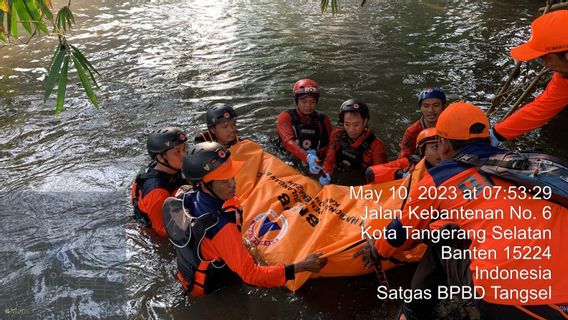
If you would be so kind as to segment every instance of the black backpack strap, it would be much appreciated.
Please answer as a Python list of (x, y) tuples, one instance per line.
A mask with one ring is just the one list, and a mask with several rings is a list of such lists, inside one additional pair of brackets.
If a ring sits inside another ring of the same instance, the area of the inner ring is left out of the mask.
[(299, 131), (301, 127), (301, 121), (298, 116), (295, 109), (289, 109), (285, 111), (290, 115), (292, 123), (292, 127), (294, 131), (295, 137), (297, 139), (298, 139)]
[(300, 123), (300, 120), (297, 114), (295, 109), (289, 109), (285, 111), (290, 115), (290, 116), (292, 120), (292, 124), (295, 126), (296, 124)]
[(321, 140), (321, 146), (325, 146), (329, 144), (329, 140), (330, 138), (328, 135), (325, 125), (325, 120), (326, 116), (325, 113), (324, 113), (316, 111), (313, 113), (316, 115), (316, 119), (319, 124)]
[[(480, 167), (486, 165), (496, 166), (509, 169), (520, 170), (525, 170), (529, 167), (529, 162), (528, 158), (518, 153), (504, 153), (488, 158), (482, 159), (475, 155), (467, 154), (461, 154), (455, 157), (454, 159), (459, 162), (465, 164), (477, 167)], [(514, 159), (502, 160), (505, 156), (514, 155), (515, 157)]]
[(367, 138), (361, 143), (357, 149), (362, 153), (370, 147), (373, 142), (376, 138), (376, 137), (372, 131)]
[(154, 170), (148, 170), (156, 164), (152, 161), (149, 165), (140, 169), (135, 179), (135, 189), (134, 196), (132, 200), (134, 215), (135, 220), (145, 227), (151, 227), (151, 222), (147, 214), (143, 213), (140, 209), (138, 203), (141, 190), (145, 180), (157, 176), (157, 172)]
[(334, 147), (336, 151), (338, 151), (342, 149), (350, 146), (349, 139), (346, 131), (344, 129), (341, 133), (339, 141), (336, 141), (336, 142), (333, 147)]

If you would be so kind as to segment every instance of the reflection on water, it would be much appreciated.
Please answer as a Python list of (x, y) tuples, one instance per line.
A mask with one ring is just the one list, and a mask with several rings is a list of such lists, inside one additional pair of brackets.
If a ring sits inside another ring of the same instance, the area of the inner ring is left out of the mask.
[[(83, 50), (100, 72), (100, 112), (92, 108), (76, 84), (70, 84), (64, 113), (54, 118), (54, 99), (43, 104), (41, 82), (52, 51), (52, 38), (37, 38), (28, 46), (1, 47), (0, 84), (0, 177), (2, 232), (0, 300), (3, 311), (2, 319), (43, 318), (193, 318), (380, 318), (392, 316), (397, 305), (381, 303), (374, 297), (376, 282), (372, 276), (346, 279), (323, 279), (310, 282), (295, 295), (283, 289), (266, 290), (235, 284), (215, 295), (194, 302), (183, 299), (175, 277), (174, 255), (167, 245), (141, 230), (129, 219), (128, 189), (138, 167), (146, 162), (144, 136), (155, 127), (177, 125), (194, 135), (204, 124), (203, 113), (208, 102), (228, 101), (236, 105), (241, 134), (258, 141), (269, 149), (277, 113), (292, 106), (291, 87), (297, 78), (312, 77), (322, 85), (321, 110), (329, 113), (334, 123), (340, 103), (351, 96), (365, 99), (371, 107), (371, 127), (385, 143), (391, 158), (398, 152), (398, 143), (405, 128), (418, 118), (415, 94), (425, 86), (442, 86), (451, 100), (466, 99), (485, 104), (492, 98), (511, 63), (506, 51), (528, 37), (528, 25), (540, 3), (527, 1), (370, 1), (361, 9), (357, 2), (345, 1), (339, 16), (320, 15), (316, 1), (199, 1), (195, 0), (137, 1), (93, 0), (72, 3), (78, 25), (69, 40)], [(568, 148), (559, 138), (566, 116), (565, 112), (546, 127), (521, 139), (516, 146), (541, 148), (567, 158)], [(402, 270), (392, 277), (405, 281), (411, 272)], [(450, 308), (446, 318), (459, 318), (455, 310)]]

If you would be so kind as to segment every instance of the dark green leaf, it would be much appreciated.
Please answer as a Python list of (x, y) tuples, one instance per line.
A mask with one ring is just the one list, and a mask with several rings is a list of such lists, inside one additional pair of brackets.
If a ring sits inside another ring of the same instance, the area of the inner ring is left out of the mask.
[(88, 67), (90, 69), (98, 75), (100, 75), (99, 73), (85, 57), (79, 49), (72, 45), (70, 45), (74, 52), (76, 52), (78, 56), (78, 58), (84, 62)]
[(4, 26), (4, 12), (2, 11), (0, 11), (0, 40), (5, 41), (6, 41), (6, 39), (4, 33), (5, 33)]
[(30, 17), (27, 9), (23, 1), (25, 0), (13, 0), (14, 7), (16, 10), (20, 19), (20, 23), (28, 33), (32, 34), (32, 31), (30, 23), (31, 17)]
[[(5, 42), (7, 41), (4, 28), (4, 12), (0, 12), (0, 39), (1, 41)], [(9, 14), (6, 14), (6, 16), (9, 16)]]
[(67, 83), (67, 76), (68, 70), (69, 56), (65, 55), (63, 65), (60, 76), (59, 77), (57, 95), (56, 114), (59, 115), (62, 110), (65, 98), (66, 89)]
[(59, 44), (56, 46), (58, 47), (54, 56), (52, 66), (51, 64), (48, 76), (45, 86), (44, 101), (47, 101), (55, 85), (65, 54), (65, 50), (60, 50), (61, 45)]
[(321, 0), (321, 10), (323, 14), (327, 9), (328, 5), (328, 0)]
[(73, 14), (69, 7), (67, 7), (68, 13), (67, 18), (68, 24), (70, 29), (73, 23), (74, 25), (75, 23), (75, 22)]
[(81, 56), (80, 58), (75, 50), (71, 53), (73, 54), (75, 63), (80, 63), (82, 68), (88, 72), (92, 81), (93, 81), (94, 85), (99, 89), (99, 87), (95, 79), (94, 75), (89, 68), (89, 66), (85, 64), (85, 62), (81, 60)]
[(81, 64), (73, 54), (73, 60), (82, 84), (89, 99), (95, 106), (98, 110), (98, 102), (93, 90), (89, 82), (89, 80)]
[(60, 30), (66, 31), (66, 27), (65, 23), (67, 11), (64, 9), (67, 7), (64, 7), (60, 9), (57, 14), (56, 23), (57, 29)]
[(49, 62), (50, 69), (51, 71), (51, 66), (52, 66), (55, 60), (55, 59), (61, 48), (61, 44), (57, 43), (59, 44), (56, 46), (54, 54), (52, 56), (50, 63)]

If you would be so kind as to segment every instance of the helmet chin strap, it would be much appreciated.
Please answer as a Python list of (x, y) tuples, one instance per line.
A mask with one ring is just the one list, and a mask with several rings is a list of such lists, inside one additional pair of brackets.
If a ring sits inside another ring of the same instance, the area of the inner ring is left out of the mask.
[[(166, 167), (175, 171), (179, 171), (180, 170), (173, 167), (168, 163), (167, 159), (163, 156), (160, 157), (165, 161), (160, 161), (156, 155), (156, 158), (153, 160), (160, 164)], [(160, 155), (162, 155), (161, 153)]]
[(218, 200), (222, 201), (224, 200), (220, 198), (213, 190), (209, 185), (211, 183), (207, 182), (209, 183), (203, 183), (203, 185), (212, 196)]

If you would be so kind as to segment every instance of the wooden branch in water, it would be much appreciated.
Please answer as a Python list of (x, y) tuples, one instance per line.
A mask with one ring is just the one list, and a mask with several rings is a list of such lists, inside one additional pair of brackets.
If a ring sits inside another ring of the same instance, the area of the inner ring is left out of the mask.
[[(552, 11), (564, 9), (568, 9), (568, 2), (565, 2), (561, 3), (555, 4), (551, 6), (549, 11)], [(547, 7), (542, 7), (540, 8), (539, 9), (539, 13), (544, 13)]]
[(486, 113), (489, 115), (493, 110), (498, 103), (501, 98), (508, 89), (514, 79), (518, 77), (520, 73), (520, 69), (523, 62), (517, 61), (513, 69), (510, 73), (506, 82), (501, 88), (496, 96), (492, 99), (491, 104), (489, 108)]
[(523, 93), (521, 96), (510, 109), (507, 113), (503, 118), (502, 120), (506, 119), (508, 117), (516, 111), (521, 103), (532, 90), (533, 90), (537, 83), (540, 79), (549, 69), (548, 67), (543, 67), (543, 68), (535, 77), (532, 82), (529, 86)]

